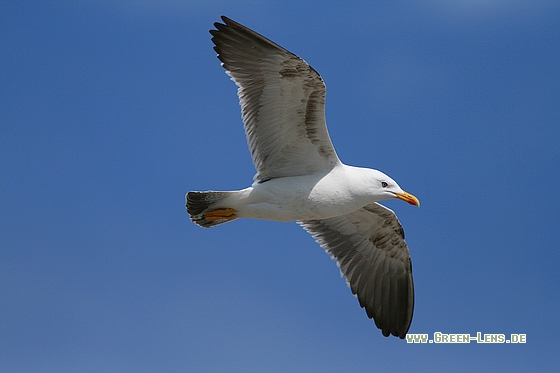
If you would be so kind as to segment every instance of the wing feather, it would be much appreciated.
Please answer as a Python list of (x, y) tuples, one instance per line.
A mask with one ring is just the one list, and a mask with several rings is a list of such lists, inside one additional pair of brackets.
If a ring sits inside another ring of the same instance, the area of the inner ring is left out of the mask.
[(215, 23), (216, 30), (209, 31), (213, 36), (214, 48), (228, 74), (237, 85), (245, 130), (253, 162), (257, 171), (255, 180), (262, 182), (272, 178), (303, 175), (333, 168), (339, 161), (327, 131), (324, 111), (326, 88), (320, 75), (302, 59), (259, 34), (226, 17), (222, 17), (224, 24)]
[(330, 255), (336, 261), (352, 292), (357, 298), (369, 317), (374, 319), (376, 325), (385, 336), (392, 335), (404, 338), (411, 324), (414, 305), (414, 293), (411, 262), (402, 227), (393, 211), (375, 202), (349, 214), (327, 219), (303, 221), (299, 222)]

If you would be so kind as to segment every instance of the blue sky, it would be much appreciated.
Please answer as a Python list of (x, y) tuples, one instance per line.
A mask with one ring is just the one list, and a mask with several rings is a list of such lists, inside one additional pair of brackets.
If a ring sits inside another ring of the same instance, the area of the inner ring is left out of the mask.
[[(5, 1), (0, 4), (0, 367), (3, 372), (242, 372), (415, 370), (420, 371), (549, 371), (560, 364), (558, 244), (560, 159), (560, 6), (554, 1), (463, 1), (415, 2), (189, 1), (45, 2)], [(306, 59), (321, 74), (327, 85), (327, 121), (332, 140), (343, 163), (380, 169), (421, 200), (420, 210), (400, 201), (387, 202), (402, 221), (413, 262), (417, 303), (410, 333), (525, 333), (527, 344), (412, 345), (393, 337), (384, 338), (350, 293), (335, 264), (297, 224), (241, 220), (208, 230), (193, 225), (184, 210), (184, 194), (190, 190), (227, 190), (248, 187), (254, 174), (241, 123), (235, 87), (218, 64), (208, 31), (223, 13)]]

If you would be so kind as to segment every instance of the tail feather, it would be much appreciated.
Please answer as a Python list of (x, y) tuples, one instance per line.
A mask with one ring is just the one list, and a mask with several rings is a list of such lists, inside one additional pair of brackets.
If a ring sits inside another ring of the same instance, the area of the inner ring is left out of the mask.
[[(233, 219), (222, 219), (207, 221), (204, 214), (213, 210), (216, 204), (235, 192), (216, 192), (212, 191), (204, 192), (198, 192), (194, 191), (192, 192), (188, 192), (186, 196), (186, 209), (190, 216), (192, 222), (206, 228), (225, 223)], [(227, 206), (219, 206), (223, 208)]]

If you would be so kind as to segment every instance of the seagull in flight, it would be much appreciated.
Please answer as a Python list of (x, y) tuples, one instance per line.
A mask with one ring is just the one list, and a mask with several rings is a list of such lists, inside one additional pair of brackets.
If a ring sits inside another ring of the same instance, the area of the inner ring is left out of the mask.
[(326, 88), (321, 76), (301, 58), (241, 24), (223, 16), (222, 23), (214, 23), (216, 30), (210, 30), (215, 50), (227, 73), (237, 86), (244, 127), (252, 160), (257, 172), (251, 187), (233, 191), (191, 191), (186, 194), (186, 209), (192, 221), (202, 227), (211, 227), (240, 218), (260, 219), (284, 222), (297, 221), (336, 262), (354, 295), (384, 336), (394, 335), (402, 339), (407, 334), (412, 320), (414, 304), (414, 292), (411, 260), (403, 229), (394, 212), (377, 202), (382, 200), (399, 199), (419, 207), (419, 199), (403, 190), (392, 178), (377, 170), (346, 165), (340, 161), (329, 136), (325, 118), (325, 104)]

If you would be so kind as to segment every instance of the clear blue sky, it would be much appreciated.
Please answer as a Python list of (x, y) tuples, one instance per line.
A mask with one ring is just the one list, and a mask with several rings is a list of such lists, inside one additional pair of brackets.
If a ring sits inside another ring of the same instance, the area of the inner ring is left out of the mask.
[[(318, 2), (200, 1), (1, 2), (0, 11), (0, 371), (4, 372), (156, 372), (417, 371), (549, 371), (560, 365), (559, 191), (560, 175), (560, 7), (555, 1)], [(246, 25), (307, 60), (322, 75), (327, 85), (327, 122), (336, 149), (344, 163), (381, 169), (423, 202), (420, 210), (400, 201), (387, 202), (403, 223), (413, 262), (417, 301), (410, 333), (526, 333), (527, 344), (412, 345), (393, 337), (384, 338), (351, 294), (330, 257), (297, 224), (242, 220), (208, 230), (193, 225), (184, 209), (184, 194), (190, 190), (237, 189), (250, 185), (254, 173), (241, 124), (235, 87), (218, 64), (208, 31), (222, 13)]]

